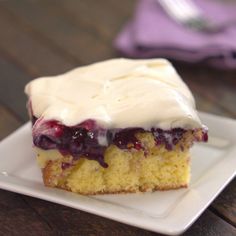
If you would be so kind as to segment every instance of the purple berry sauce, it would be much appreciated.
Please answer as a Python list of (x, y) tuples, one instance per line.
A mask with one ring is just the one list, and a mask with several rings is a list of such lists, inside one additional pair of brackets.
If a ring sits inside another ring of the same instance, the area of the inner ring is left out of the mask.
[[(33, 141), (34, 145), (44, 150), (57, 149), (64, 155), (70, 154), (76, 160), (83, 156), (91, 160), (95, 160), (99, 162), (101, 166), (105, 168), (109, 166), (104, 162), (104, 153), (107, 147), (112, 144), (116, 145), (119, 149), (133, 149), (146, 151), (139, 140), (134, 136), (138, 133), (146, 132), (150, 132), (155, 136), (156, 145), (164, 144), (167, 150), (172, 150), (175, 145), (181, 140), (186, 130), (180, 128), (176, 128), (169, 130), (164, 130), (157, 128), (152, 128), (151, 130), (147, 131), (142, 128), (109, 129), (105, 129), (98, 126), (94, 120), (87, 120), (75, 126), (70, 127), (63, 125), (58, 122), (53, 120), (49, 121), (45, 121), (32, 116), (33, 130)], [(198, 141), (207, 141), (207, 131), (203, 136), (202, 140)], [(98, 142), (101, 138), (107, 141), (106, 144)], [(64, 164), (63, 169), (68, 167), (68, 163)]]

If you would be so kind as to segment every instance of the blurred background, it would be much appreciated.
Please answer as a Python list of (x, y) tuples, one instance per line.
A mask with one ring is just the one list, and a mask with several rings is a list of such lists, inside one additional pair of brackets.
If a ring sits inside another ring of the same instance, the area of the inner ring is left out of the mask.
[[(25, 84), (34, 78), (43, 76), (60, 74), (76, 67), (98, 61), (116, 57), (146, 58), (153, 57), (166, 57), (172, 61), (178, 72), (190, 88), (195, 96), (198, 109), (207, 112), (229, 117), (236, 118), (236, 5), (236, 1), (200, 0), (182, 2), (170, 0), (130, 0), (124, 1), (106, 0), (0, 0), (0, 140), (28, 120), (26, 109), (26, 97), (23, 92)], [(40, 204), (44, 201), (24, 197), (34, 208), (38, 206), (38, 212), (45, 212), (53, 223), (59, 227), (67, 226), (71, 224), (70, 219), (72, 215), (82, 214), (84, 219), (97, 221), (99, 226), (92, 226), (92, 232), (102, 232), (114, 230), (108, 225), (112, 225), (118, 234), (128, 230), (131, 235), (149, 235), (146, 231), (140, 230), (95, 216), (77, 211), (50, 203)], [(219, 220), (216, 215), (223, 215), (225, 219), (235, 225), (235, 199), (236, 185), (234, 181), (216, 201), (212, 206), (212, 211), (207, 211), (194, 227), (199, 228), (203, 231), (209, 229), (213, 231), (212, 235), (217, 235), (228, 227)], [(2, 192), (0, 197), (5, 196), (5, 201), (13, 196)], [(212, 226), (203, 227), (206, 221), (212, 222)], [(58, 213), (51, 216), (48, 208)], [(53, 221), (53, 216), (60, 222), (61, 226)], [(81, 230), (90, 230), (81, 225)], [(63, 218), (58, 209), (64, 211)], [(72, 225), (78, 231), (75, 221)], [(33, 222), (34, 216), (28, 219)], [(191, 235), (201, 235), (197, 233)]]

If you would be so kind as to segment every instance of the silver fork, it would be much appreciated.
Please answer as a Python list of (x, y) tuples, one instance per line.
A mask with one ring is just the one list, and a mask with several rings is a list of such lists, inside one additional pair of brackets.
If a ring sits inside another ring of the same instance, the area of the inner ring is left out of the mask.
[(195, 4), (192, 0), (157, 0), (162, 7), (170, 17), (174, 19), (177, 22), (193, 29), (211, 32), (215, 32), (221, 29), (208, 20), (204, 17), (201, 11)]

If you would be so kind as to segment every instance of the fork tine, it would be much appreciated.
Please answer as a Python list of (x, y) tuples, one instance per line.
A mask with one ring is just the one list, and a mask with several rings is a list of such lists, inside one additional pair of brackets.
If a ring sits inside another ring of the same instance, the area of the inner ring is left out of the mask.
[(184, 7), (187, 13), (188, 11), (190, 18), (196, 18), (201, 16), (201, 13), (200, 12), (193, 3), (192, 0), (180, 0)]
[(178, 21), (179, 21), (183, 22), (182, 21), (186, 20), (186, 18), (184, 14), (183, 16), (183, 12), (180, 5), (178, 4), (178, 0), (159, 0), (159, 2), (162, 6), (167, 12), (169, 15)]
[(191, 14), (188, 10), (188, 7), (186, 7), (185, 0), (175, 0), (176, 3), (179, 8), (180, 11), (182, 15), (182, 17), (184, 20), (188, 20), (189, 18), (190, 16), (191, 18)]
[(157, 0), (163, 8), (175, 21), (194, 29), (203, 30), (211, 32), (216, 32), (220, 29), (218, 27), (208, 20), (205, 19), (201, 12), (197, 7), (192, 0)]

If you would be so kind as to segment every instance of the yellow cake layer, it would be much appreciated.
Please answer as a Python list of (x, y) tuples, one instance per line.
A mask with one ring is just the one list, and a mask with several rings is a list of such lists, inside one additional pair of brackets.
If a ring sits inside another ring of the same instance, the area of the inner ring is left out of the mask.
[[(36, 148), (38, 163), (42, 169), (44, 182), (46, 186), (56, 187), (66, 189), (73, 192), (84, 194), (111, 193), (122, 192), (129, 192), (148, 191), (174, 189), (187, 186), (190, 178), (189, 151), (189, 144), (187, 135), (183, 140), (183, 142), (177, 145), (173, 150), (169, 151), (162, 145), (158, 146), (155, 145), (153, 137), (150, 133), (143, 133), (137, 135), (147, 150), (146, 156), (143, 150), (139, 151), (134, 149), (128, 150), (122, 150), (113, 145), (109, 146), (106, 150), (104, 160), (108, 164), (108, 168), (103, 168), (97, 161), (81, 158), (74, 162), (72, 156), (63, 156), (56, 150), (46, 151)], [(62, 163), (69, 163), (73, 165), (62, 170)]]

